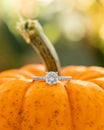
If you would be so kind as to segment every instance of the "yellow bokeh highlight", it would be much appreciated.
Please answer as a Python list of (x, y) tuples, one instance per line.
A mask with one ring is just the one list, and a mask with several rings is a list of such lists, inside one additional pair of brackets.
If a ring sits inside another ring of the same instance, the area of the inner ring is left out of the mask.
[(94, 4), (96, 0), (76, 0), (76, 4), (77, 8), (78, 8), (82, 10), (87, 10)]
[(5, 0), (1, 3), (3, 3), (3, 7), (5, 11), (9, 10), (9, 13), (12, 12), (17, 15), (19, 15), (26, 18), (33, 18), (37, 16), (39, 12), (39, 6), (37, 0)]
[(104, 41), (104, 24), (103, 24), (100, 29), (99, 31), (99, 35), (102, 40)]

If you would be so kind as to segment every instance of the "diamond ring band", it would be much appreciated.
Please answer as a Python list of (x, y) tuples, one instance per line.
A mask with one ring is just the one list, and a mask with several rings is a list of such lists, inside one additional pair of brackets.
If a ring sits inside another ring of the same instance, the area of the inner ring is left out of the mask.
[(52, 84), (57, 84), (59, 80), (67, 80), (67, 81), (72, 79), (72, 77), (70, 76), (60, 76), (59, 77), (58, 72), (57, 72), (49, 71), (51, 72), (46, 72), (46, 76), (33, 76), (33, 80), (45, 80), (47, 84), (54, 85)]

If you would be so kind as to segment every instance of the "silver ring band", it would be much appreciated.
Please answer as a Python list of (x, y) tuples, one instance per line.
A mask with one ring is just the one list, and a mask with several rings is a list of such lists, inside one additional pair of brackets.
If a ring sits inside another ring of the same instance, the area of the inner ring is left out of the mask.
[(46, 80), (46, 77), (44, 76), (33, 76), (33, 80)]
[(58, 72), (54, 72), (53, 71), (49, 72), (46, 72), (46, 76), (33, 76), (33, 80), (42, 80), (40, 81), (45, 80), (47, 84), (52, 84), (50, 85), (54, 84), (57, 84), (59, 80), (66, 80), (67, 81), (72, 79), (72, 77), (70, 76), (58, 76)]

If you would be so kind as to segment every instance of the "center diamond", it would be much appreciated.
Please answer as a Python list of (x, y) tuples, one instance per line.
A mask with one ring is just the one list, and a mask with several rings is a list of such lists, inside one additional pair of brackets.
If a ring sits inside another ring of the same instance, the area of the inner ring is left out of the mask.
[(46, 83), (51, 84), (57, 84), (58, 80), (58, 76), (57, 72), (47, 72), (46, 77)]

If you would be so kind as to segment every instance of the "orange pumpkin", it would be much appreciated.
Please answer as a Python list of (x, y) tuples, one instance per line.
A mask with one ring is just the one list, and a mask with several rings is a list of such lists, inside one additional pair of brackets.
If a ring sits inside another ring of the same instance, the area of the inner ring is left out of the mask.
[[(54, 85), (49, 85), (44, 81), (36, 81), (32, 80), (32, 76), (37, 75), (45, 75), (46, 69), (45, 71), (45, 66), (37, 64), (33, 65), (28, 65), (23, 67), (19, 69), (9, 70), (0, 73), (0, 130), (104, 130), (104, 68), (100, 67), (95, 67), (73, 66), (69, 66), (61, 69), (60, 75), (68, 75), (72, 76), (72, 80), (65, 82), (59, 81), (59, 83)], [(54, 63), (49, 69), (55, 70), (56, 68)], [(49, 61), (51, 62), (51, 58)]]

